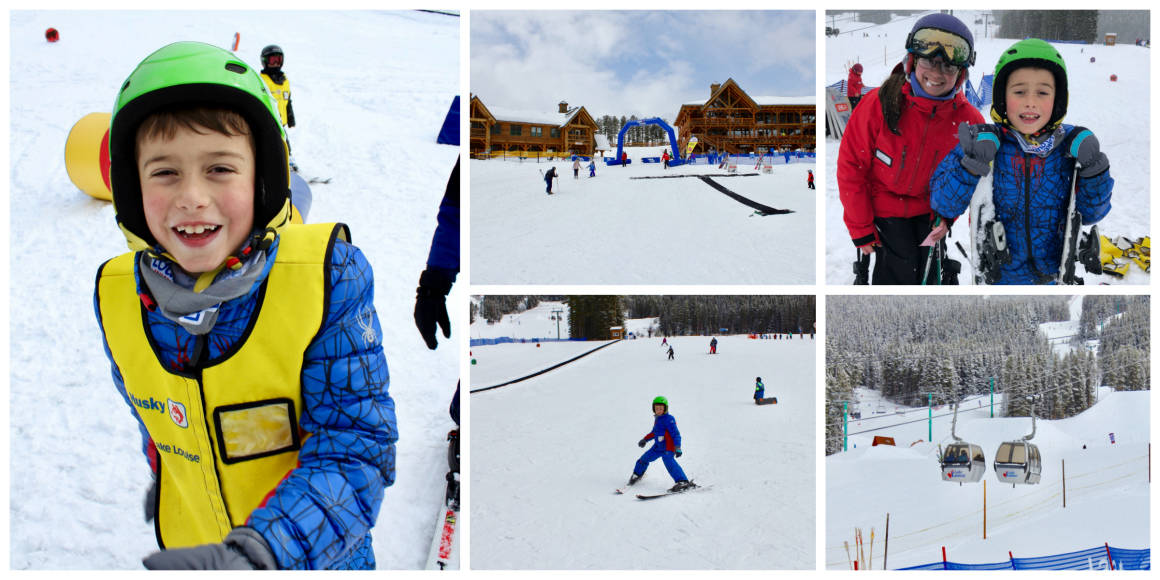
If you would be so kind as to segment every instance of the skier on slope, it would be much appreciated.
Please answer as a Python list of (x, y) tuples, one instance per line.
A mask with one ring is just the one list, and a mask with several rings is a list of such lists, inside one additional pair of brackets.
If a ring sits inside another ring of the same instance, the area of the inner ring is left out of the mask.
[[(284, 127), (289, 128), (295, 127), (295, 118), (291, 100), (291, 92), (289, 80), (282, 69), (284, 62), (284, 52), (278, 45), (268, 45), (261, 50), (260, 59), (262, 66), (260, 73), (261, 78), (277, 105), (281, 121)], [(290, 152), (290, 168), (297, 173), (298, 168), (293, 159), (292, 151), (287, 136), (287, 147)]]
[(588, 165), (589, 173), (589, 178), (595, 177), (596, 164), (593, 157), (590, 161)]
[(716, 354), (717, 345), (718, 343), (717, 339), (714, 337), (710, 340), (709, 347), (709, 354)]
[(861, 75), (863, 71), (863, 66), (859, 63), (855, 63), (849, 70), (847, 85), (847, 96), (852, 110), (855, 108), (862, 97), (862, 93), (864, 86)]
[(546, 191), (549, 195), (553, 194), (552, 190), (552, 186), (553, 180), (557, 177), (556, 168), (557, 167), (553, 166), (544, 175), (544, 179), (547, 185)]
[(637, 460), (627, 485), (634, 485), (644, 474), (651, 462), (661, 458), (675, 484), (670, 491), (683, 491), (693, 486), (675, 459), (682, 455), (681, 444), (681, 436), (674, 417), (668, 413), (668, 400), (662, 396), (657, 396), (653, 401), (654, 424), (652, 430), (637, 443), (643, 449), (651, 439), (654, 445)]
[(756, 377), (756, 380), (754, 396), (755, 403), (757, 403), (764, 398), (764, 386), (762, 382), (761, 377)]
[[(984, 193), (993, 198), (996, 214), (1005, 227), (1011, 261), (1000, 266), (997, 284), (1040, 284), (1053, 282), (1059, 273), (1070, 195), (1075, 189), (1075, 206), (1085, 225), (1099, 221), (1110, 212), (1113, 183), (1107, 158), (1090, 129), (1062, 124), (1069, 98), (1065, 63), (1055, 47), (1037, 38), (1019, 41), (1003, 52), (996, 66), (991, 117), (996, 124), (959, 125), (959, 144), (944, 159), (931, 178), (931, 208), (950, 219), (966, 211), (980, 178), (991, 172), (990, 162), (994, 162), (993, 191)], [(1071, 183), (1072, 172), (1078, 164), (1078, 190)]]
[(808, 188), (812, 190), (815, 189), (814, 175), (812, 170), (807, 170), (807, 182)]
[(576, 157), (573, 161), (573, 166), (572, 166), (574, 173), (574, 179), (578, 179), (579, 172), (581, 168), (581, 165), (579, 157)]
[(669, 345), (668, 351), (667, 352), (668, 360), (674, 360), (674, 351), (672, 345)]

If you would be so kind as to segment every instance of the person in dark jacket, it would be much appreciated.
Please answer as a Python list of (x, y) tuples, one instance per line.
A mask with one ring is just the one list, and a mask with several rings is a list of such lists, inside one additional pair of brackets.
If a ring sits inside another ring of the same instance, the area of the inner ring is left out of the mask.
[(552, 187), (553, 181), (557, 176), (556, 167), (552, 166), (544, 175), (544, 179), (546, 183), (546, 191), (549, 195), (553, 194)]
[(637, 460), (627, 485), (634, 485), (645, 473), (649, 464), (657, 459), (661, 459), (675, 483), (671, 491), (680, 491), (692, 486), (676, 459), (683, 454), (681, 447), (681, 436), (674, 417), (668, 413), (668, 401), (664, 396), (657, 396), (653, 401), (654, 424), (652, 430), (637, 443), (643, 449), (651, 440), (654, 444)]
[(717, 338), (713, 337), (710, 342), (710, 345), (709, 354), (716, 354), (717, 345), (718, 343)]
[[(931, 234), (939, 241), (942, 256), (947, 256), (943, 240), (950, 226), (930, 209), (930, 178), (936, 166), (957, 144), (956, 132), (959, 125), (982, 123), (982, 115), (967, 101), (961, 90), (968, 76), (968, 68), (974, 61), (973, 38), (966, 26), (952, 15), (937, 13), (920, 18), (907, 37), (907, 55), (881, 87), (866, 94), (864, 104), (853, 111), (839, 149), (836, 175), (845, 223), (852, 241), (862, 255), (875, 254), (872, 284), (922, 284), (926, 270), (931, 270), (930, 282), (955, 283), (958, 263), (947, 258), (933, 268), (925, 268), (933, 252), (919, 245)], [(934, 279), (938, 271), (946, 271), (942, 280)]]
[(670, 345), (667, 352), (668, 358), (668, 360), (674, 360), (674, 351), (672, 345)]

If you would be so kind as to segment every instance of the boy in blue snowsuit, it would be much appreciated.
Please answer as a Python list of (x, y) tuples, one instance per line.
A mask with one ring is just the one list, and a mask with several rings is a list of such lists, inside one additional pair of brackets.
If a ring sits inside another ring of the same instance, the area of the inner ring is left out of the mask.
[(637, 460), (627, 485), (633, 485), (643, 476), (649, 464), (657, 459), (661, 459), (675, 483), (671, 491), (680, 491), (692, 486), (675, 459), (682, 455), (680, 434), (674, 417), (668, 413), (668, 401), (664, 396), (658, 396), (653, 400), (654, 422), (652, 430), (637, 443), (639, 447), (644, 448), (651, 439), (655, 443)]
[(1074, 204), (1085, 225), (1097, 222), (1109, 213), (1113, 183), (1106, 155), (1100, 151), (1099, 142), (1089, 129), (1062, 124), (1068, 101), (1067, 72), (1061, 55), (1048, 43), (1037, 38), (1020, 41), (1005, 51), (996, 66), (991, 116), (996, 125), (959, 125), (959, 144), (940, 162), (931, 179), (931, 207), (947, 220), (961, 215), (968, 207), (980, 178), (994, 170), (993, 191), (979, 193), (992, 196), (997, 217), (1004, 225), (1011, 262), (999, 266), (998, 284), (1052, 284), (1060, 270), (1073, 170), (1078, 170)]
[(596, 166), (594, 160), (590, 160), (589, 164), (588, 165), (589, 173), (589, 177), (595, 177), (595, 172)]
[(754, 396), (755, 403), (759, 401), (764, 398), (764, 386), (762, 382), (760, 377), (756, 377), (756, 380)]
[(115, 385), (137, 423), (152, 478), (144, 507), (146, 521), (153, 521), (160, 550), (143, 559), (149, 569), (364, 569), (376, 567), (370, 531), (377, 521), (384, 491), (395, 480), (396, 419), (376, 310), (372, 269), (343, 224), (290, 225), (288, 148), (278, 112), (256, 73), (230, 52), (203, 43), (181, 42), (165, 46), (142, 61), (122, 86), (114, 108), (109, 134), (110, 172), (116, 220), (131, 250), (104, 263), (98, 273), (94, 303)]

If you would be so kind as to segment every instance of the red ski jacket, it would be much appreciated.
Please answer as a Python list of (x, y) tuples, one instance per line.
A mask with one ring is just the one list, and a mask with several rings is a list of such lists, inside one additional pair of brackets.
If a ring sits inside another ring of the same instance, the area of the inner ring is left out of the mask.
[(854, 110), (841, 139), (836, 175), (840, 198), (844, 211), (844, 220), (855, 247), (878, 241), (873, 219), (877, 217), (912, 217), (931, 213), (929, 184), (932, 173), (944, 156), (958, 144), (957, 128), (960, 123), (976, 124), (982, 122), (983, 117), (960, 92), (946, 102), (913, 96), (908, 82), (902, 88), (902, 110), (898, 125), (898, 134), (893, 133), (886, 124), (879, 97), (879, 88), (869, 92)]
[(861, 76), (861, 74), (851, 69), (848, 74), (847, 87), (847, 97), (856, 97), (861, 96), (864, 86)]

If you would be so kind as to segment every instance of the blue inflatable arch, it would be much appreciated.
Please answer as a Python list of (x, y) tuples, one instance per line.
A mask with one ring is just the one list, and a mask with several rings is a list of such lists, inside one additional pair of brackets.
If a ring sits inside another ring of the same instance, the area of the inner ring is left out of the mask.
[(667, 133), (670, 139), (672, 158), (669, 162), (669, 166), (679, 165), (685, 162), (681, 157), (677, 139), (675, 134), (673, 128), (660, 118), (649, 118), (638, 120), (630, 120), (623, 126), (618, 135), (617, 144), (617, 151), (614, 160), (608, 165), (620, 165), (623, 154), (623, 146), (624, 136), (628, 129), (638, 125), (647, 124), (657, 125), (663, 128)]

